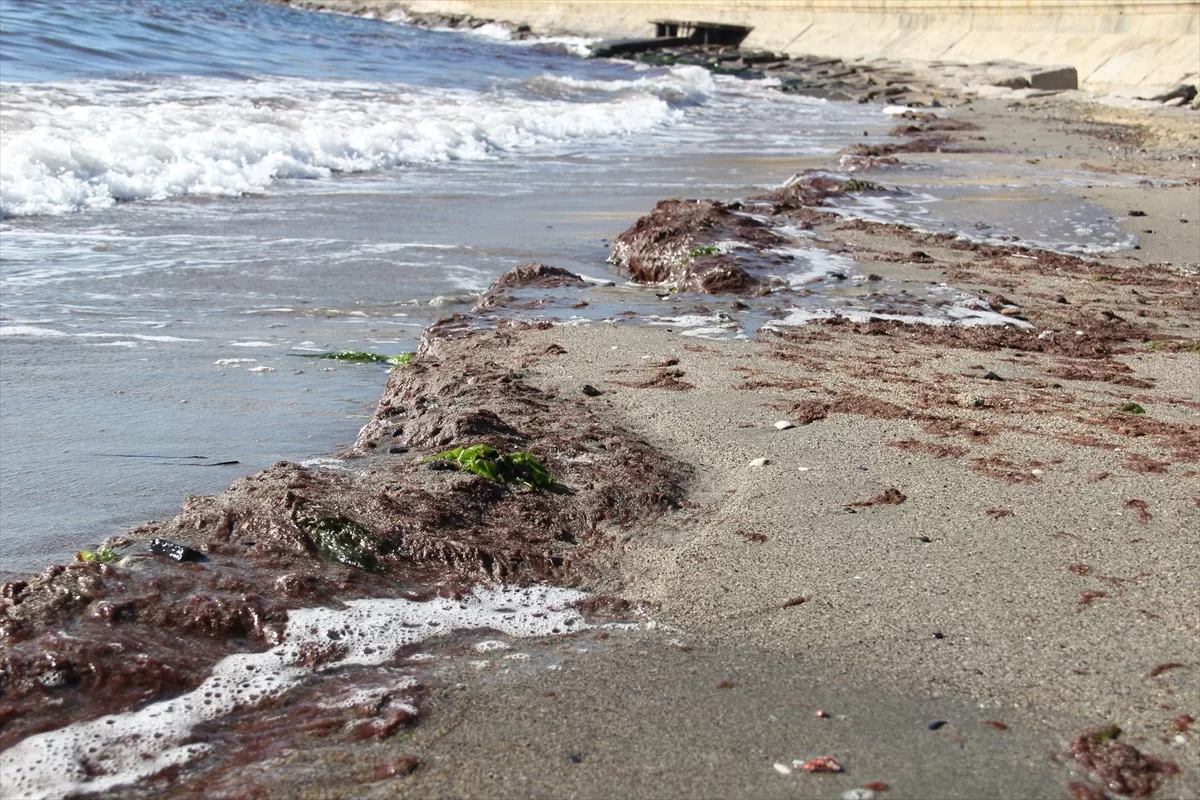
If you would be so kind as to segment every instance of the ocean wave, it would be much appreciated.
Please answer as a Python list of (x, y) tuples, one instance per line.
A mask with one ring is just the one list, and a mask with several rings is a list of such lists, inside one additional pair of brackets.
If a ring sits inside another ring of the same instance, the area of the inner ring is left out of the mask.
[(645, 76), (632, 80), (589, 80), (566, 75), (545, 74), (525, 81), (525, 87), (532, 93), (560, 97), (594, 98), (631, 96), (639, 94), (657, 97), (676, 107), (702, 105), (708, 102), (719, 90), (712, 74), (708, 70), (698, 66), (675, 66), (667, 72), (651, 76)]
[(337, 173), (363, 172), (420, 163), (489, 160), (504, 153), (550, 145), (630, 135), (677, 122), (683, 113), (678, 106), (703, 102), (706, 89), (695, 74), (685, 68), (656, 78), (608, 82), (602, 97), (532, 98), (521, 86), (501, 86), (490, 92), (383, 84), (289, 80), (234, 81), (189, 77), (154, 84), (114, 81), (82, 81), (65, 84), (5, 84), (0, 92), (0, 143), (5, 155), (0, 167), (0, 214), (6, 217), (61, 213), (110, 206), (119, 201), (156, 200), (188, 195), (228, 196), (261, 193), (281, 179), (321, 179)]

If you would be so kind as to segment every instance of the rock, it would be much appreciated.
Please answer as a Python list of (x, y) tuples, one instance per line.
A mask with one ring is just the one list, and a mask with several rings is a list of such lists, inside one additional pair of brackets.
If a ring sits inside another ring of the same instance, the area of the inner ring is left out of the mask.
[(784, 430), (789, 429), (795, 427), (794, 423), (784, 420), (780, 420), (775, 423), (774, 426), (777, 430)]
[(1022, 76), (1015, 76), (1009, 78), (993, 80), (992, 85), (998, 86), (1015, 90), (1030, 88), (1030, 83), (1028, 79)]
[(981, 377), (986, 380), (999, 381), (1003, 381), (1004, 379), (996, 373), (992, 371), (988, 371)]
[(984, 397), (970, 393), (962, 393), (955, 395), (954, 400), (957, 405), (963, 408), (972, 409), (977, 409), (986, 407), (987, 403)]
[(149, 548), (152, 553), (164, 556), (178, 562), (195, 562), (204, 560), (205, 556), (195, 549), (157, 537), (150, 541)]
[(1175, 97), (1163, 102), (1163, 105), (1169, 107), (1180, 107), (1184, 105), (1189, 101), (1184, 97)]
[(594, 397), (603, 394), (603, 392), (590, 384), (584, 384), (581, 389), (583, 394), (590, 397)]
[(1128, 217), (1143, 217), (1147, 216), (1145, 211), (1140, 210), (1132, 209), (1128, 211)]
[(1149, 98), (1140, 98), (1152, 101), (1159, 102), (1166, 104), (1176, 100), (1181, 100), (1177, 103), (1171, 103), (1174, 105), (1182, 105), (1186, 103), (1190, 103), (1198, 97), (1198, 91), (1196, 86), (1192, 85), (1181, 85), (1169, 91)]

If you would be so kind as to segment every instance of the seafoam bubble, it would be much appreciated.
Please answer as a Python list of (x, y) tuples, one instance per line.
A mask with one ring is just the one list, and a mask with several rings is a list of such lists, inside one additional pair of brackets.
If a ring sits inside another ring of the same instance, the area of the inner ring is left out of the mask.
[(324, 663), (320, 669), (383, 664), (401, 647), (462, 629), (492, 629), (514, 637), (539, 637), (573, 632), (591, 627), (570, 604), (587, 596), (579, 591), (552, 587), (480, 588), (462, 600), (442, 599), (424, 602), (388, 598), (350, 601), (342, 608), (311, 608), (290, 612), (283, 643), (265, 652), (229, 656), (216, 665), (208, 679), (192, 692), (130, 712), (108, 716), (28, 737), (0, 755), (0, 780), (5, 796), (55, 798), (107, 791), (189, 761), (206, 751), (206, 745), (185, 744), (196, 724), (219, 719), (236, 710), (286, 693), (314, 670), (304, 666), (304, 644), (323, 643), (335, 637), (347, 652), (338, 660)]

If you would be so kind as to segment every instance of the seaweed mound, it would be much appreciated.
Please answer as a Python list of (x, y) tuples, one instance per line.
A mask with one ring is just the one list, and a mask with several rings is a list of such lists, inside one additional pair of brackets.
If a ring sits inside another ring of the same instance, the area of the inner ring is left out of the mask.
[[(658, 202), (650, 213), (639, 219), (613, 242), (609, 261), (636, 281), (644, 283), (667, 283), (684, 292), (761, 294), (776, 285), (755, 267), (754, 254), (764, 256), (767, 263), (773, 261), (766, 251), (785, 244), (786, 240), (749, 215), (739, 213), (742, 205), (708, 200), (690, 200), (671, 199)], [(735, 249), (739, 252), (736, 258), (729, 251)]]

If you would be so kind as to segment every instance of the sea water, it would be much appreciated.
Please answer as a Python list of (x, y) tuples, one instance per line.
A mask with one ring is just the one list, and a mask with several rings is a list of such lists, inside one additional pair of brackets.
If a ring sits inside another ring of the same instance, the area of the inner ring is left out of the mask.
[[(579, 40), (503, 41), (495, 28), (479, 34), (422, 30), (394, 22), (311, 12), (247, 0), (0, 0), (0, 570), (34, 569), (145, 520), (170, 516), (187, 494), (210, 494), (275, 461), (321, 459), (353, 440), (383, 388), (386, 369), (301, 357), (344, 348), (394, 354), (414, 349), (422, 328), (443, 315), (465, 310), (498, 275), (521, 262), (541, 261), (621, 283), (605, 266), (609, 241), (660, 199), (673, 196), (730, 198), (753, 195), (830, 156), (847, 143), (883, 141), (892, 121), (876, 107), (783, 95), (768, 80), (742, 81), (691, 67), (658, 68), (579, 56)], [(939, 188), (910, 186), (914, 200), (845, 211), (939, 227)], [(1057, 246), (1111, 247), (1111, 225), (1081, 234), (1055, 233)]]

